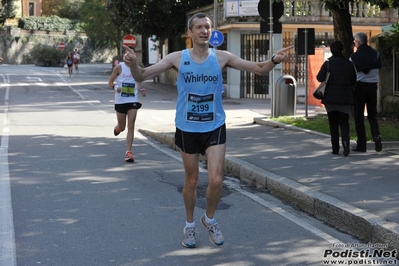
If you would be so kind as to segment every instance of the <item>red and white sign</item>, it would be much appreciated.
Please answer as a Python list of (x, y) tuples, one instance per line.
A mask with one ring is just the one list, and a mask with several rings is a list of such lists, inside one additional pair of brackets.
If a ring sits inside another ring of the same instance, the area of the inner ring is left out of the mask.
[(136, 45), (136, 40), (135, 36), (131, 35), (126, 35), (125, 37), (124, 35), (123, 41), (123, 45), (128, 46), (135, 47)]
[(62, 51), (65, 49), (65, 43), (64, 42), (60, 42), (58, 45), (58, 49)]

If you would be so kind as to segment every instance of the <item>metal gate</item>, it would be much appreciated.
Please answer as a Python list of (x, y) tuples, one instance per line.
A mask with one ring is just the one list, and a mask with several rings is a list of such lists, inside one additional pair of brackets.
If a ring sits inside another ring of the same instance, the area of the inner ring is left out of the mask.
[[(267, 61), (269, 57), (269, 34), (256, 33), (254, 34), (241, 34), (241, 58), (255, 62)], [(269, 90), (269, 75), (261, 76), (248, 72), (241, 71), (241, 89), (240, 96), (241, 98), (262, 99), (268, 98)], [(289, 62), (284, 63), (282, 75), (292, 75), (296, 80), (298, 85), (304, 85), (306, 80), (305, 65), (305, 56), (293, 53), (289, 55)], [(333, 34), (325, 32), (315, 32), (315, 47), (329, 46), (327, 45), (334, 40)], [(284, 32), (283, 34), (282, 43), (283, 47), (287, 47), (296, 44), (297, 36), (296, 32)]]
[[(241, 34), (241, 58), (255, 62), (259, 62), (267, 60), (269, 57), (269, 34)], [(269, 93), (269, 75), (261, 76), (249, 72), (241, 71), (241, 98), (261, 99), (265, 99)]]

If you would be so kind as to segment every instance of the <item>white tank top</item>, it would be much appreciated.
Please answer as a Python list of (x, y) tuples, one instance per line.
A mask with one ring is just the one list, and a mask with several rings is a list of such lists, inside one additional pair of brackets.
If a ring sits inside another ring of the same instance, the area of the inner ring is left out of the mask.
[(120, 104), (138, 102), (138, 86), (131, 73), (130, 68), (125, 65), (125, 63), (121, 62), (123, 63), (120, 63), (122, 70), (120, 74), (118, 75), (116, 80), (117, 82), (117, 86), (121, 88), (121, 93), (115, 92), (115, 104)]

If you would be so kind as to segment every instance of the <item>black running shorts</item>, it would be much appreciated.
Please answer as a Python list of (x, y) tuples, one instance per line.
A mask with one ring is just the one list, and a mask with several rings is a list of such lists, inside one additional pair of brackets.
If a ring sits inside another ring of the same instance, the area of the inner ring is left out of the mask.
[(128, 111), (132, 109), (140, 109), (142, 105), (142, 104), (138, 102), (133, 102), (135, 103), (116, 104), (115, 105), (115, 111), (117, 111), (119, 113), (127, 114)]
[(224, 144), (226, 143), (226, 126), (224, 123), (222, 126), (210, 132), (201, 133), (197, 133), (181, 131), (180, 129), (176, 128), (175, 139), (175, 144), (184, 152), (190, 154), (195, 154), (200, 153), (204, 156), (206, 149), (210, 146)]

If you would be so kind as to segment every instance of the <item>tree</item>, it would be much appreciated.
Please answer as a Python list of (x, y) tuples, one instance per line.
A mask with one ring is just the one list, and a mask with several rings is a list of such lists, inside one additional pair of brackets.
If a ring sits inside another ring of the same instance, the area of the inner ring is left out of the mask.
[[(320, 2), (324, 4), (327, 10), (331, 11), (333, 17), (334, 39), (341, 41), (344, 45), (344, 55), (348, 57), (353, 51), (353, 35), (350, 10), (350, 5), (357, 5), (360, 3), (356, 0), (320, 0)], [(399, 5), (399, 0), (363, 0), (363, 2), (369, 3), (372, 5), (378, 5), (381, 9), (390, 8), (397, 8)]]
[(0, 5), (0, 26), (3, 26), (7, 18), (14, 18), (16, 14), (16, 12), (15, 5), (13, 0), (1, 0)]
[(122, 40), (122, 33), (120, 29), (111, 21), (109, 12), (106, 7), (107, 7), (107, 0), (85, 0), (80, 7), (80, 15), (79, 13), (80, 21), (83, 23), (83, 27), (86, 33), (90, 40), (94, 42), (95, 46), (102, 47), (111, 45), (119, 49), (120, 40)]
[(54, 15), (58, 16), (62, 18), (67, 18), (73, 20), (79, 19), (78, 18), (79, 12), (79, 8), (83, 1), (85, 0), (47, 0), (42, 2), (42, 15), (45, 16), (49, 16)]
[(67, 5), (68, 1), (66, 0), (47, 0), (42, 2), (42, 14), (43, 16), (47, 16), (56, 15), (61, 17), (59, 13), (59, 10), (63, 8)]
[(119, 29), (125, 33), (130, 33), (139, 34), (146, 38), (154, 35), (161, 40), (168, 38), (181, 38), (181, 35), (185, 33), (187, 20), (185, 15), (187, 11), (209, 4), (213, 4), (213, 0), (161, 0), (132, 0), (128, 1), (122, 0), (110, 0), (108, 3), (108, 13), (112, 21)]

